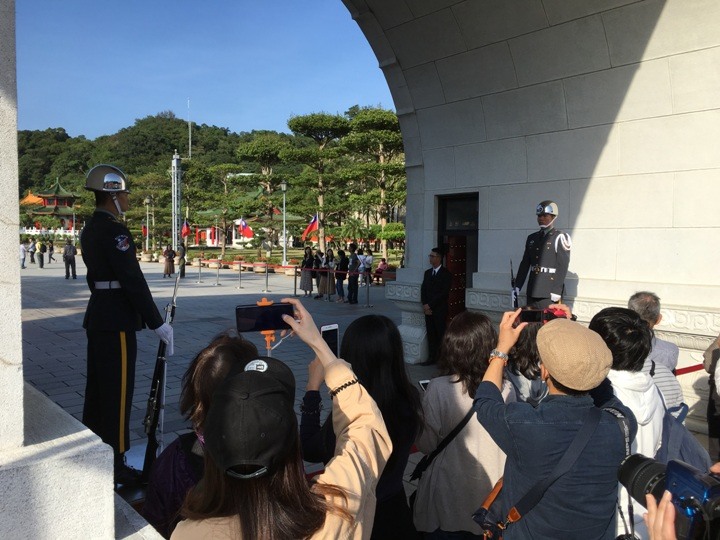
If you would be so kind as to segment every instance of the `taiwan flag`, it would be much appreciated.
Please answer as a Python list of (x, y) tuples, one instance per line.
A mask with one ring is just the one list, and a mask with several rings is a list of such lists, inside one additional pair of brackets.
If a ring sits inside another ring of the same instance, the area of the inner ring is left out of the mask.
[(254, 235), (252, 228), (247, 224), (245, 220), (241, 218), (239, 224), (238, 229), (238, 233), (243, 237), (248, 238), (252, 238)]
[(306, 228), (301, 237), (301, 241), (305, 241), (307, 236), (312, 232), (318, 230), (319, 223), (318, 222), (318, 214), (316, 214), (312, 219)]
[(191, 229), (187, 219), (186, 219), (183, 224), (181, 230), (181, 237), (184, 238), (190, 235), (191, 233)]

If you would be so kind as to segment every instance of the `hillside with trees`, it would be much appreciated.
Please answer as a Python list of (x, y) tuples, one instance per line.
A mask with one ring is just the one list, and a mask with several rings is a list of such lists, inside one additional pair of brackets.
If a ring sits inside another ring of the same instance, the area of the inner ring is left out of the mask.
[[(287, 192), (287, 213), (298, 218), (288, 224), (289, 233), (299, 237), (310, 218), (317, 213), (320, 219), (319, 239), (322, 247), (326, 236), (345, 239), (382, 241), (384, 252), (386, 240), (402, 243), (402, 224), (392, 225), (393, 234), (382, 234), (387, 224), (400, 221), (404, 213), (405, 189), (404, 155), (398, 121), (394, 112), (376, 108), (355, 106), (342, 115), (315, 113), (289, 118), (288, 124), (291, 134), (260, 130), (236, 133), (222, 127), (192, 124), (192, 157), (188, 158), (188, 124), (168, 110), (137, 120), (134, 125), (95, 140), (69, 136), (63, 128), (18, 132), (19, 176), (20, 197), (43, 190), (58, 180), (63, 187), (81, 196), (76, 203), (79, 223), (93, 210), (92, 194), (83, 189), (85, 173), (96, 163), (112, 163), (123, 169), (130, 178), (131, 208), (126, 217), (130, 230), (139, 237), (146, 215), (145, 199), (152, 196), (155, 240), (162, 243), (170, 230), (170, 162), (176, 150), (182, 157), (183, 214), (187, 211), (189, 224), (203, 228), (216, 225), (223, 233), (229, 233), (233, 220), (242, 217), (250, 220), (254, 230), (272, 231), (272, 242), (277, 243), (278, 220), (277, 209), (282, 207), (281, 181), (290, 186)], [(21, 212), (22, 225), (32, 225), (33, 218)]]

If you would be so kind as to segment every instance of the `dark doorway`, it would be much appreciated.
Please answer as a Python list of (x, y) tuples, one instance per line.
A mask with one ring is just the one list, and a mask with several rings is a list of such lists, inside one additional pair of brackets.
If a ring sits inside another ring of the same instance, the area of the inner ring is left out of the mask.
[(452, 196), (440, 197), (438, 208), (438, 241), (446, 250), (445, 266), (454, 274), (450, 292), (448, 320), (465, 310), (465, 288), (472, 286), (472, 276), (477, 270), (478, 212), (478, 193)]

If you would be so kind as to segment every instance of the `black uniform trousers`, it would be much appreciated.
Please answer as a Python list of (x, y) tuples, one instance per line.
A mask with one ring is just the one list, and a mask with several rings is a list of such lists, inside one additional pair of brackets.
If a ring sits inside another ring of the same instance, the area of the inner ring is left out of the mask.
[(129, 424), (134, 388), (137, 348), (136, 333), (132, 331), (96, 331), (86, 330), (88, 343), (87, 352), (87, 379), (82, 422), (106, 443), (113, 447), (116, 456), (128, 450), (130, 445), (129, 434)]
[(64, 257), (65, 271), (65, 276), (67, 280), (70, 276), (71, 272), (74, 280), (77, 276), (76, 273), (76, 263), (74, 255), (73, 257)]
[(428, 362), (438, 362), (440, 346), (446, 329), (446, 324), (447, 312), (444, 311), (440, 313), (433, 312), (433, 315), (425, 315), (425, 320), (427, 335), (429, 353)]
[(359, 284), (358, 286), (359, 274), (356, 272), (351, 272), (348, 277), (348, 296), (347, 294), (348, 303), (353, 304), (358, 304), (358, 298)]

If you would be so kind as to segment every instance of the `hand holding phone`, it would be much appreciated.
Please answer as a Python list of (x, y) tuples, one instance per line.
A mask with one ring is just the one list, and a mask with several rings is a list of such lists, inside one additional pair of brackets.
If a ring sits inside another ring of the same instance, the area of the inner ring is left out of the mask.
[(285, 315), (293, 316), (294, 309), (291, 304), (278, 303), (266, 306), (250, 305), (240, 305), (236, 307), (236, 323), (238, 332), (247, 332), (284, 329), (289, 329), (290, 325), (281, 317)]
[(338, 324), (323, 325), (320, 330), (323, 338), (330, 348), (335, 356), (339, 358), (339, 331)]

